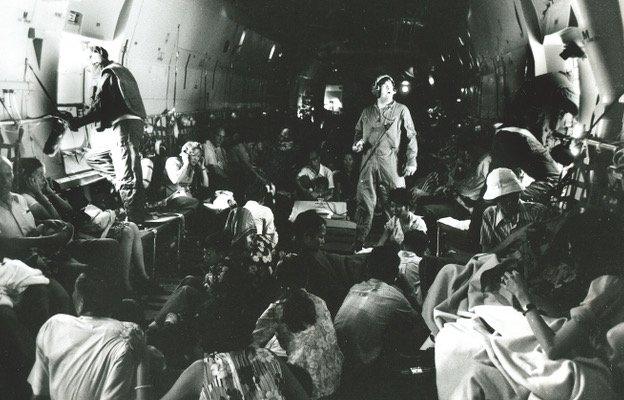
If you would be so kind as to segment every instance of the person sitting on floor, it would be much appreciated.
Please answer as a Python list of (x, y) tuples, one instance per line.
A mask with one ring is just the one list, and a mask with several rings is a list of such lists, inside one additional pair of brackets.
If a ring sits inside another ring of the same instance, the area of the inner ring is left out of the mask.
[(166, 173), (165, 169), (166, 157), (164, 156), (166, 149), (159, 143), (155, 143), (153, 148), (144, 148), (142, 152), (141, 163), (143, 186), (146, 196), (147, 208), (156, 209), (166, 204), (166, 200), (164, 182)]
[(403, 360), (407, 360), (416, 355), (419, 349), (428, 336), (429, 332), (418, 312), (412, 307), (402, 291), (397, 286), (399, 258), (393, 245), (374, 248), (368, 261), (371, 274), (371, 278), (352, 287), (335, 317), (334, 322), (340, 345), (345, 357), (345, 370), (348, 370), (352, 380), (351, 384), (357, 382), (364, 383), (373, 376), (380, 380), (389, 373), (405, 367)]
[(247, 201), (243, 207), (251, 213), (256, 227), (257, 234), (265, 236), (269, 241), (274, 249), (277, 246), (279, 237), (275, 225), (275, 220), (273, 212), (270, 208), (264, 205), (267, 194), (268, 195), (266, 187), (258, 183), (254, 183), (248, 190), (245, 196)]
[(383, 233), (377, 245), (382, 246), (388, 241), (393, 242), (399, 245), (403, 242), (405, 233), (412, 230), (418, 230), (426, 234), (427, 232), (427, 227), (422, 217), (416, 215), (409, 210), (411, 197), (407, 188), (398, 188), (391, 191), (389, 197), (390, 204), (389, 209), (392, 215), (385, 225)]
[(543, 204), (522, 201), (520, 197), (523, 192), (523, 188), (515, 173), (507, 168), (498, 168), (489, 173), (487, 180), (487, 189), (483, 196), (484, 200), (492, 201), (496, 203), (484, 210), (481, 230), (480, 241), (483, 252), (491, 252), (509, 238), (512, 233), (532, 223), (543, 221), (547, 213), (547, 209)]
[(616, 274), (602, 275), (592, 281), (585, 298), (578, 307), (569, 310), (570, 319), (546, 317), (533, 303), (534, 299), (521, 273), (516, 270), (505, 272), (500, 285), (518, 300), (519, 312), (510, 307), (501, 307), (490, 309), (486, 305), (480, 312), (480, 319), (460, 327), (452, 323), (454, 329), (443, 329), (435, 343), (447, 346), (460, 341), (480, 343), (468, 353), (459, 351), (459, 358), (448, 353), (444, 363), (439, 366), (446, 377), (453, 375), (453, 382), (438, 383), (440, 399), (458, 400), (552, 398), (573, 399), (620, 399), (624, 393), (621, 378), (624, 374), (621, 361), (621, 349), (613, 348), (612, 344), (618, 341), (624, 321), (624, 279), (620, 267)]
[[(440, 218), (449, 217), (459, 220), (471, 219), (469, 230), (470, 243), (478, 249), (479, 231), (483, 210), (487, 206), (482, 199), (485, 188), (486, 179), (490, 170), (491, 158), (490, 154), (482, 149), (483, 145), (479, 145), (479, 142), (484, 142), (487, 135), (483, 135), (476, 144), (465, 144), (466, 168), (461, 162), (449, 177), (449, 182), (444, 186), (440, 187), (431, 195), (421, 197), (417, 199), (417, 210), (422, 213), (427, 226), (434, 227)], [(429, 232), (432, 241), (434, 232)]]
[(4, 156), (0, 156), (0, 253), (5, 256), (21, 260), (31, 267), (41, 269), (46, 275), (50, 275), (54, 263), (41, 256), (55, 254), (66, 246), (73, 236), (74, 231), (72, 225), (59, 220), (48, 220), (36, 225), (27, 201), (22, 195), (12, 192), (14, 176), (12, 163)]
[(305, 289), (324, 300), (332, 316), (335, 315), (352, 285), (368, 278), (368, 270), (366, 262), (366, 255), (356, 255), (346, 256), (326, 253), (322, 248), (325, 242), (326, 226), (324, 219), (319, 216), (314, 209), (299, 213), (294, 223), (295, 241), (300, 256), (307, 260), (301, 273), (305, 276)]
[[(208, 274), (202, 279), (192, 276), (185, 277), (169, 297), (150, 325), (148, 332), (157, 341), (168, 340), (162, 330), (167, 324), (167, 320), (172, 313), (177, 326), (173, 327), (175, 332), (184, 332), (185, 337), (210, 343), (204, 336), (204, 328), (198, 321), (197, 316), (201, 310), (211, 310), (215, 305), (215, 298), (230, 295), (229, 291), (243, 291), (249, 301), (245, 306), (254, 323), (270, 303), (277, 298), (279, 291), (272, 275), (270, 248), (256, 232), (255, 223), (246, 209), (239, 206), (238, 213), (233, 216), (229, 228), (233, 230), (227, 235), (231, 237), (231, 242), (224, 244), (225, 249), (221, 260), (210, 267)], [(239, 287), (235, 288), (222, 284), (223, 276), (230, 270), (235, 270), (244, 274), (245, 280), (239, 282)], [(169, 357), (169, 345), (167, 349), (163, 349)], [(191, 347), (197, 343), (192, 342)], [(180, 354), (172, 354), (176, 357)]]
[[(620, 218), (600, 212), (589, 211), (575, 217), (564, 230), (566, 239), (560, 242), (561, 248), (542, 260), (547, 263), (567, 263), (576, 276), (572, 287), (565, 288), (567, 280), (564, 271), (539, 279), (544, 280), (556, 279), (559, 286), (537, 281), (531, 273), (525, 271), (521, 260), (512, 260), (486, 291), (497, 292), (503, 297), (484, 295), (476, 279), (471, 285), (475, 290), (467, 293), (467, 298), (459, 309), (444, 307), (438, 308), (440, 330), (436, 337), (436, 377), (439, 399), (506, 399), (551, 398), (576, 399), (610, 399), (611, 384), (624, 382), (615, 372), (619, 372), (618, 363), (609, 347), (610, 328), (624, 321), (624, 311), (622, 307), (622, 260), (624, 256), (624, 234)], [(456, 292), (451, 295), (457, 299), (461, 293)], [(458, 287), (462, 284), (456, 281), (452, 285)]]
[[(302, 260), (298, 255), (286, 259), (278, 265), (277, 276), (284, 289), (284, 294), (280, 300), (271, 304), (258, 319), (253, 335), (255, 345), (267, 347), (277, 354), (286, 354), (289, 364), (299, 368), (307, 375), (307, 380), (311, 380), (311, 399), (318, 399), (332, 395), (339, 387), (342, 370), (343, 356), (338, 345), (335, 331), (329, 311), (324, 301), (303, 289), (306, 283), (300, 273)], [(301, 377), (300, 382), (305, 382)]]
[(208, 169), (211, 180), (211, 186), (216, 189), (226, 189), (230, 187), (230, 177), (227, 171), (227, 154), (223, 146), (226, 138), (226, 131), (224, 127), (220, 127), (213, 131), (211, 137), (204, 142), (203, 146), (204, 156), (205, 156), (204, 163)]
[(257, 233), (256, 223), (253, 215), (250, 210), (235, 203), (231, 208), (227, 216), (225, 223), (222, 237), (220, 243), (228, 250), (230, 245), (237, 242), (242, 238), (246, 236), (251, 232)]
[(205, 191), (209, 184), (208, 172), (203, 160), (203, 152), (202, 145), (198, 142), (189, 141), (184, 144), (178, 157), (169, 157), (165, 164), (165, 168), (168, 179), (166, 185), (167, 207), (175, 210), (195, 208), (200, 200), (205, 196)]
[(79, 317), (63, 314), (59, 314), (49, 319), (42, 327), (37, 337), (36, 361), (30, 373), (28, 380), (31, 385), (35, 399), (127, 399), (135, 397), (135, 388), (140, 391), (143, 385), (136, 381), (137, 368), (146, 350), (142, 331), (135, 323), (117, 321), (110, 318), (114, 310), (115, 301), (111, 295), (111, 286), (105, 279), (91, 272), (87, 275), (83, 273), (76, 279), (73, 298)]
[[(122, 284), (126, 295), (132, 295), (135, 287), (141, 291), (161, 291), (159, 287), (152, 283), (146, 271), (141, 235), (138, 226), (132, 222), (119, 222), (114, 220), (114, 214), (111, 210), (105, 211), (92, 209), (99, 215), (88, 215), (83, 212), (76, 212), (69, 203), (53, 191), (45, 177), (43, 166), (37, 158), (22, 158), (16, 165), (18, 178), (15, 182), (16, 189), (22, 193), (28, 204), (30, 210), (36, 221), (55, 219), (62, 219), (74, 222), (76, 229), (83, 238), (72, 240), (67, 247), (69, 254), (80, 262), (84, 262), (108, 275), (111, 280)], [(106, 218), (107, 222), (103, 225), (98, 224), (101, 218)], [(132, 271), (137, 276), (132, 285)], [(118, 245), (108, 242), (113, 239)]]
[(280, 132), (276, 141), (269, 146), (269, 154), (266, 160), (266, 171), (275, 185), (278, 191), (289, 193), (294, 193), (296, 188), (295, 183), (292, 178), (297, 172), (297, 167), (299, 162), (300, 152), (299, 148), (293, 140), (290, 128), (284, 127)]
[(247, 187), (258, 182), (263, 185), (269, 184), (270, 181), (265, 173), (258, 164), (258, 157), (256, 156), (261, 146), (254, 133), (248, 131), (244, 134), (235, 133), (233, 137), (234, 144), (229, 150), (228, 155), (230, 175), (237, 178), (232, 182), (235, 193), (244, 193)]
[[(321, 163), (321, 158), (318, 151), (313, 150), (309, 152), (308, 165), (303, 167), (299, 172), (296, 179), (296, 184), (298, 189), (299, 197), (305, 200), (315, 200), (320, 197), (327, 200), (332, 198), (334, 189), (334, 183), (332, 171)], [(327, 180), (321, 184), (320, 178)]]
[(358, 179), (358, 172), (356, 168), (353, 152), (346, 152), (342, 159), (342, 165), (340, 169), (333, 172), (333, 176), (335, 187), (335, 194), (334, 199), (338, 201), (342, 201), (347, 203), (347, 207), (349, 211), (349, 216), (354, 216), (356, 199), (356, 191)]
[(30, 388), (26, 381), (29, 372), (35, 360), (35, 338), (39, 330), (48, 318), (55, 314), (60, 313), (73, 315), (75, 313), (70, 297), (60, 284), (53, 279), (45, 277), (40, 270), (31, 268), (19, 260), (5, 258), (0, 263), (0, 339), (0, 353), (3, 361), (0, 365), (0, 386), (6, 398), (17, 399), (30, 398)]
[(491, 151), (492, 161), (491, 165), (492, 169), (499, 168), (507, 168), (517, 171), (521, 170), (533, 180), (522, 195), (522, 199), (546, 204), (552, 191), (559, 179), (562, 171), (560, 167), (555, 161), (549, 151), (529, 130), (512, 126), (505, 126), (496, 130), (493, 138)]
[(249, 311), (249, 302), (248, 293), (239, 289), (240, 285), (246, 286), (247, 278), (243, 271), (233, 268), (224, 272), (223, 284), (228, 286), (223, 295), (214, 297), (213, 306), (200, 312), (201, 325), (205, 333), (206, 343), (203, 347), (206, 352), (205, 358), (196, 361), (187, 368), (161, 400), (171, 400), (193, 398), (199, 398), (207, 400), (217, 400), (228, 397), (257, 400), (269, 398), (309, 399), (306, 393), (285, 362), (266, 349), (253, 346), (252, 338), (253, 322), (250, 317), (255, 313)]
[(425, 252), (427, 248), (428, 238), (424, 232), (416, 230), (412, 230), (405, 233), (402, 245), (402, 250), (398, 253), (400, 260), (399, 273), (404, 276), (419, 305), (422, 305), (423, 297), (421, 287), (421, 264), (427, 263), (427, 261), (423, 262), (425, 257), (430, 258), (429, 256), (425, 256)]
[(405, 232), (405, 237), (402, 245), (402, 249), (399, 253), (401, 263), (399, 267), (400, 273), (404, 275), (407, 282), (414, 291), (414, 296), (417, 300), (417, 302), (421, 307), (428, 291), (441, 268), (445, 265), (452, 262), (452, 260), (430, 255), (428, 251), (429, 238), (426, 234), (417, 230)]

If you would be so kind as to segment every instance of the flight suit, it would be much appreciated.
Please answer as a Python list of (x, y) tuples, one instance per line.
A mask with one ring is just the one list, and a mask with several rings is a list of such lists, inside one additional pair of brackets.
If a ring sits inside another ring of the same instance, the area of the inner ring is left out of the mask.
[(361, 163), (356, 196), (357, 205), (355, 219), (357, 225), (356, 232), (356, 242), (363, 243), (370, 231), (378, 196), (383, 207), (386, 207), (389, 190), (405, 186), (405, 180), (399, 173), (397, 169), (398, 152), (401, 139), (401, 128), (405, 129), (407, 136), (407, 166), (416, 167), (417, 144), (416, 133), (409, 109), (403, 104), (394, 101), (380, 110), (376, 103), (364, 109), (355, 127), (355, 142), (363, 140), (365, 144)]

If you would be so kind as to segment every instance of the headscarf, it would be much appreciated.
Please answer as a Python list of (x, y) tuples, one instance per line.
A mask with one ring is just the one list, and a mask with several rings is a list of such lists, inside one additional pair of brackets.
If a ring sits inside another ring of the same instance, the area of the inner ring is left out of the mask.
[(238, 207), (232, 210), (231, 210), (227, 218), (225, 226), (225, 231), (231, 239), (231, 245), (234, 245), (249, 234), (256, 231), (256, 228), (253, 216), (250, 211), (243, 207)]

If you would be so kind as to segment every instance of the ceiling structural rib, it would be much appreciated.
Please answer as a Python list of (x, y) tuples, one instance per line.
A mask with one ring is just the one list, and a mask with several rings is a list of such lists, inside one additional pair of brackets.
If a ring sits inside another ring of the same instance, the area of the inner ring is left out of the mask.
[[(237, 17), (260, 32), (288, 46), (314, 53), (320, 48), (332, 42), (339, 43), (356, 49), (368, 47), (380, 48), (397, 46), (397, 41), (406, 36), (405, 32), (411, 32), (424, 28), (429, 0), (305, 0), (226, 0), (227, 5), (236, 11)], [(406, 41), (400, 45), (410, 43)]]

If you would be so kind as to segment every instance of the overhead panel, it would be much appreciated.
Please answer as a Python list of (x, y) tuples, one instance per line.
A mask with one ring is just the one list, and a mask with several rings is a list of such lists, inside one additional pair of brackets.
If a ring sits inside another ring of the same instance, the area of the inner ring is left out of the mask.
[(113, 40), (122, 9), (127, 0), (108, 0), (104, 1), (98, 0), (71, 0), (69, 1), (64, 30), (67, 32), (75, 33), (87, 37), (102, 40)]

